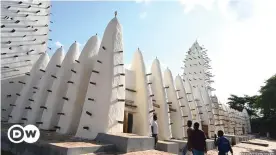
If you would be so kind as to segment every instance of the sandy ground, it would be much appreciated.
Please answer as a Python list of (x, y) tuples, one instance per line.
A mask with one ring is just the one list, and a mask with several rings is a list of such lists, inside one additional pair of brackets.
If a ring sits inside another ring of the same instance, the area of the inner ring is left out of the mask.
[[(276, 155), (276, 141), (271, 140), (259, 139), (253, 139), (255, 140), (250, 140), (250, 142), (254, 142), (268, 144), (270, 145), (267, 147), (256, 145), (241, 143), (238, 144), (231, 148), (233, 148), (234, 155)], [(169, 153), (160, 151), (152, 150), (148, 150), (150, 151), (144, 151), (134, 152), (123, 154), (119, 154), (122, 155), (172, 155)], [(218, 155), (218, 151), (216, 150), (211, 150), (207, 152), (207, 155)], [(99, 155), (104, 155), (104, 153), (102, 154), (96, 154)], [(106, 153), (105, 155), (107, 155)], [(110, 153), (109, 155), (111, 155)]]
[[(233, 148), (234, 155), (276, 155), (276, 140), (256, 139), (252, 140), (249, 141), (253, 142), (269, 144), (269, 146), (267, 147), (256, 145), (242, 143), (236, 144)], [(90, 141), (82, 140), (81, 141), (71, 135), (60, 135), (54, 132), (50, 132), (45, 131), (41, 132), (41, 138), (39, 141), (43, 143), (53, 143), (57, 145), (60, 145), (64, 147), (78, 147), (81, 145), (99, 145), (99, 143)], [(134, 152), (122, 154), (116, 154), (119, 155), (172, 155), (171, 153), (154, 150), (147, 150), (149, 151), (144, 151)], [(10, 125), (1, 123), (1, 131), (3, 132), (7, 130)], [(207, 152), (207, 155), (217, 155), (219, 151), (215, 150), (211, 150)], [(91, 153), (93, 154), (85, 154), (88, 155), (113, 155), (115, 154), (99, 153), (95, 154)]]
[[(250, 140), (250, 142), (254, 142), (268, 144), (270, 145), (267, 147), (256, 145), (241, 143), (238, 144), (233, 147), (232, 147), (234, 155), (276, 155), (276, 141), (271, 140), (259, 139), (253, 139), (255, 140)], [(216, 150), (211, 150), (207, 152), (207, 155), (217, 155), (218, 153), (218, 151)]]
[[(150, 150), (146, 151), (141, 151), (128, 153), (120, 154), (115, 154), (118, 155), (172, 155), (171, 153), (165, 152), (154, 150)], [(99, 153), (95, 154), (93, 155), (115, 155), (113, 154)]]

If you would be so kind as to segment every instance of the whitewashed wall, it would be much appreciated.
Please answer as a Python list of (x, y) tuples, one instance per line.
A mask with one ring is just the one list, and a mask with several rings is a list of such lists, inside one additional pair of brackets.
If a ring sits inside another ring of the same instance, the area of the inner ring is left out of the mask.
[(5, 104), (10, 104), (14, 103), (17, 97), (15, 93), (19, 93), (22, 88), (22, 84), (18, 83), (18, 81), (25, 81), (25, 74), (29, 72), (39, 56), (47, 50), (47, 46), (49, 30), (50, 10), (50, 1), (29, 0), (21, 1), (1, 1), (1, 87), (2, 89), (1, 94), (2, 112), (5, 112), (4, 108)]

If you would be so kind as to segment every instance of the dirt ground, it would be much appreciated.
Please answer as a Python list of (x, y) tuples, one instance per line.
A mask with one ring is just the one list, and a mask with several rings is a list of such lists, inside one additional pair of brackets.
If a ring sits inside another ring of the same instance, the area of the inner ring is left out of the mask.
[[(253, 139), (255, 140), (250, 140), (250, 142), (254, 142), (268, 144), (270, 145), (267, 147), (256, 145), (241, 143), (238, 144), (233, 147), (232, 147), (234, 155), (276, 155), (276, 142), (275, 140), (257, 139)], [(211, 150), (207, 152), (207, 155), (217, 155), (218, 153), (218, 151), (216, 150)]]
[[(234, 155), (276, 155), (276, 141), (271, 140), (259, 139), (253, 139), (255, 140), (250, 140), (250, 142), (254, 142), (268, 144), (270, 145), (267, 147), (256, 145), (241, 143), (238, 144), (233, 147), (232, 147)], [(158, 151), (152, 150), (148, 150), (150, 151), (143, 151), (130, 153), (122, 154), (123, 155), (170, 155), (170, 153)], [(211, 150), (207, 152), (207, 155), (218, 155), (218, 151), (216, 150)]]
[[(253, 139), (255, 140), (250, 140), (250, 142), (254, 142), (268, 144), (270, 145), (267, 147), (256, 145), (241, 143), (238, 144), (232, 147), (234, 155), (276, 155), (276, 141), (263, 139)], [(164, 152), (155, 150), (150, 150), (146, 151), (133, 152), (122, 154), (117, 154), (120, 155), (171, 155), (171, 153)], [(218, 155), (218, 151), (216, 150), (211, 150), (207, 152), (207, 155)], [(111, 155), (113, 154), (100, 153), (98, 154), (94, 154), (97, 155)]]

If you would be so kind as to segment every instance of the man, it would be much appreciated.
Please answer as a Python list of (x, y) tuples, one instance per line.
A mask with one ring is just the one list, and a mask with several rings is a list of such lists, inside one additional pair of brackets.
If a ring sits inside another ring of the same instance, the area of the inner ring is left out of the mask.
[(152, 138), (153, 136), (155, 140), (155, 147), (156, 149), (156, 145), (158, 140), (158, 129), (157, 116), (155, 113), (153, 116), (153, 121), (151, 125), (152, 134)]
[(194, 123), (194, 130), (193, 130), (191, 139), (192, 149), (193, 155), (204, 155), (204, 152), (207, 153), (206, 144), (206, 138), (204, 132), (201, 130), (199, 130), (199, 123), (195, 122), (197, 123)]
[(216, 134), (215, 137), (215, 145), (218, 146), (218, 155), (225, 155), (230, 151), (232, 155), (233, 155), (233, 151), (231, 146), (229, 140), (227, 139), (223, 136), (224, 134), (222, 130), (219, 130), (218, 133), (217, 132), (219, 138), (216, 141)]
[[(191, 142), (191, 138), (193, 130), (191, 126), (192, 126), (192, 122), (193, 121), (189, 120), (187, 122), (188, 129), (187, 130), (187, 139), (188, 137), (187, 144), (183, 147), (182, 151), (182, 155), (186, 155), (187, 151), (187, 150), (191, 151), (192, 147)], [(188, 154), (191, 154), (190, 151)]]

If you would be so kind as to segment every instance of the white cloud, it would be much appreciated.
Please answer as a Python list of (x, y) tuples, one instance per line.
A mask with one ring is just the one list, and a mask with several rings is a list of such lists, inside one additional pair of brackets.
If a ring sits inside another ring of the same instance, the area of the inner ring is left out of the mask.
[(136, 0), (135, 1), (137, 3), (141, 3), (148, 4), (151, 3), (149, 2), (153, 0)]
[[(215, 82), (213, 86), (216, 90), (215, 93), (221, 101), (225, 103), (230, 94), (242, 95), (246, 94), (251, 95), (255, 95), (263, 84), (263, 82), (271, 76), (276, 73), (275, 71), (276, 61), (274, 61), (276, 54), (273, 50), (273, 47), (276, 43), (275, 39), (276, 33), (276, 20), (275, 16), (276, 12), (275, 8), (276, 4), (276, 0), (194, 0), (181, 0), (180, 2), (183, 6), (186, 14), (195, 9), (203, 9), (195, 6), (201, 6), (206, 9), (211, 9), (210, 11), (218, 12), (221, 18), (219, 22), (223, 24), (222, 28), (217, 29), (218, 34), (205, 35), (199, 36), (205, 38), (210, 38), (205, 40), (206, 43), (210, 45), (205, 48), (213, 48), (214, 50), (208, 52), (209, 56), (213, 55), (211, 64), (214, 69), (211, 71), (216, 75), (214, 78)], [(207, 40), (215, 40), (218, 38), (216, 45)], [(204, 42), (198, 42), (204, 44)]]
[(255, 0), (209, 0), (179, 0), (180, 4), (184, 7), (184, 11), (185, 13), (189, 13), (194, 10), (199, 6), (209, 11), (215, 8), (217, 8), (221, 14), (222, 16), (228, 20), (241, 20), (251, 17), (253, 12), (252, 5), (253, 1), (257, 1)]
[(184, 8), (184, 12), (187, 13), (188, 13), (194, 9), (195, 9), (196, 6), (201, 6), (208, 10), (211, 10), (214, 4), (215, 0), (179, 0), (181, 4), (181, 6), (182, 4)]
[[(272, 0), (266, 0), (262, 1), (256, 0), (252, 0), (248, 6), (249, 8), (245, 8), (249, 14), (243, 14), (234, 6), (231, 11), (235, 14), (235, 20), (227, 21), (226, 26), (222, 31), (221, 40), (222, 44), (218, 45), (222, 53), (219, 55), (213, 67), (217, 69), (215, 80), (215, 88), (217, 88), (216, 92), (223, 102), (226, 102), (230, 94), (245, 95), (243, 94), (255, 95), (263, 84), (263, 82), (275, 73), (276, 62), (274, 60), (276, 54), (270, 47), (276, 44), (275, 38), (276, 34), (276, 18), (273, 17), (276, 13), (275, 7), (276, 1)], [(238, 5), (244, 5), (250, 1), (248, 1)]]
[(64, 45), (58, 41), (54, 43), (56, 44), (55, 45), (58, 47), (60, 47)]
[(144, 12), (140, 13), (139, 17), (141, 18), (139, 19), (143, 19), (147, 17), (147, 12)]

